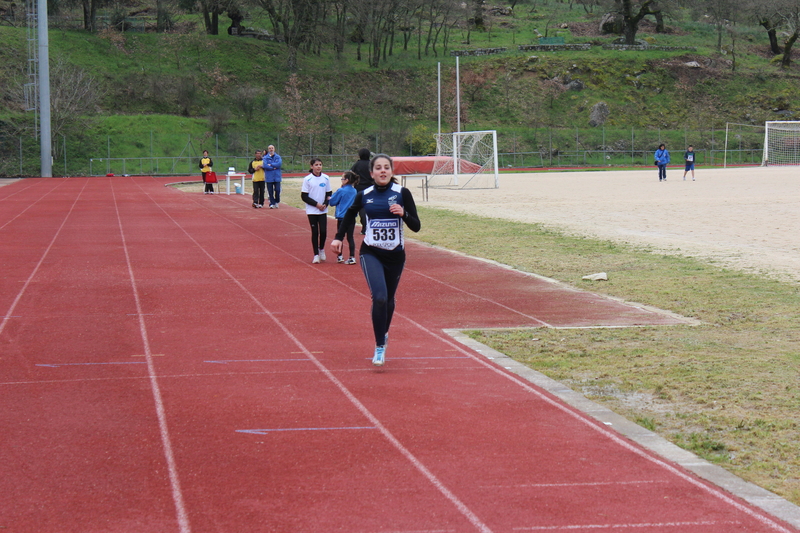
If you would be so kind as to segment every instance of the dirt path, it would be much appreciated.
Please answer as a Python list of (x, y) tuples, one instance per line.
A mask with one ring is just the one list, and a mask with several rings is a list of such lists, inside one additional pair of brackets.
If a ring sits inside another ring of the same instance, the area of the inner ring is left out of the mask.
[(665, 252), (695, 257), (723, 266), (800, 282), (800, 169), (781, 167), (696, 170), (697, 181), (682, 181), (683, 169), (669, 169), (667, 182), (658, 182), (655, 169), (644, 171), (502, 174), (500, 188), (495, 190), (453, 190), (431, 189), (428, 205), (487, 216), (527, 222), (540, 223), (572, 233), (639, 245)]

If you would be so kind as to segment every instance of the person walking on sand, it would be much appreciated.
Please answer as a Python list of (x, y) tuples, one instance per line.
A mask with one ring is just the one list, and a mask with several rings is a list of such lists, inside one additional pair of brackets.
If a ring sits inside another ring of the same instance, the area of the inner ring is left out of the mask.
[(327, 235), (327, 211), (332, 191), (329, 177), (322, 172), (322, 161), (316, 157), (310, 160), (310, 173), (305, 177), (301, 187), (301, 198), (306, 205), (306, 212), (311, 228), (312, 246), (314, 254), (312, 263), (317, 264), (326, 260), (324, 248)]
[(670, 161), (670, 155), (663, 142), (656, 151), (654, 155), (655, 163), (658, 168), (659, 181), (666, 181), (666, 168)]
[(685, 171), (683, 177), (684, 182), (687, 174), (691, 169), (692, 181), (695, 181), (695, 170), (694, 172), (695, 164), (695, 157), (696, 155), (693, 149), (693, 146), (690, 145), (684, 155), (685, 165)]
[(376, 345), (372, 361), (375, 366), (384, 365), (388, 334), (395, 308), (395, 295), (404, 267), (406, 257), (403, 231), (404, 225), (414, 232), (420, 231), (421, 224), (411, 192), (398, 184), (393, 174), (393, 162), (388, 155), (378, 154), (371, 161), (371, 175), (375, 184), (357, 194), (331, 244), (331, 249), (340, 255), (342, 251), (345, 228), (354, 222), (360, 210), (364, 207), (366, 214), (366, 234), (359, 251), (359, 259), (372, 297), (372, 325)]

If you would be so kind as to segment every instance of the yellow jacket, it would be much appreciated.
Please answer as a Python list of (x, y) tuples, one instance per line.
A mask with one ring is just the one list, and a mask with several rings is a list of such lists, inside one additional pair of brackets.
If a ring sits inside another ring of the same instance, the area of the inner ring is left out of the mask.
[(252, 161), (250, 165), (252, 170), (252, 181), (255, 182), (265, 181), (265, 174), (263, 168), (263, 162), (260, 158), (256, 160)]

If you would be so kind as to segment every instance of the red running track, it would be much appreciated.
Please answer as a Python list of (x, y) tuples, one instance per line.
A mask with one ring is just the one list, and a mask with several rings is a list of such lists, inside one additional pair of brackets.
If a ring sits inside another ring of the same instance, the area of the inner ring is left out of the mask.
[(674, 324), (679, 320), (462, 256), (411, 243), (384, 368), (372, 368), (368, 294), (360, 269), (331, 262), (311, 266), (310, 235), (303, 211), (289, 208), (253, 210), (248, 197), (186, 193), (164, 186), (164, 178), (27, 179), (0, 188), (0, 242), (3, 264), (0, 292), (0, 389), (1, 393), (0, 530), (12, 532), (394, 532), (658, 531), (727, 532), (796, 531), (768, 515), (652, 454), (449, 338), (441, 329), (463, 327)]

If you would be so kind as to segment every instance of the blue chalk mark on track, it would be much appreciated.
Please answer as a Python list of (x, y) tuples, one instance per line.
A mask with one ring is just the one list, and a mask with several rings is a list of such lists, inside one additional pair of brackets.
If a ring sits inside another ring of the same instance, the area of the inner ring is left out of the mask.
[(343, 430), (352, 430), (373, 429), (377, 428), (373, 426), (366, 427), (337, 427), (315, 428), (280, 428), (258, 429), (249, 429), (235, 430), (239, 433), (246, 433), (260, 435), (265, 435), (269, 433), (276, 432), (299, 431), (320, 431)]
[(224, 364), (244, 362), (275, 362), (298, 361), (302, 361), (309, 362), (310, 360), (306, 358), (299, 358), (297, 359), (269, 359), (247, 360), (208, 360), (203, 363)]
[(41, 367), (58, 368), (64, 366), (84, 366), (107, 365), (137, 365), (146, 364), (146, 362), (142, 361), (140, 362), (108, 362), (86, 363), (62, 363), (40, 364), (36, 364), (35, 366)]

